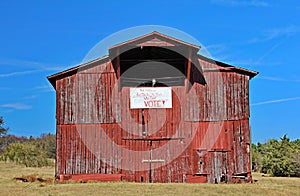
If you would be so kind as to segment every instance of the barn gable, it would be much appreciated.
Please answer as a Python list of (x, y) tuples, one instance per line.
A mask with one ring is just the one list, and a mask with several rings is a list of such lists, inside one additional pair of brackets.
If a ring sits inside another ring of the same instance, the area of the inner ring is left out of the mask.
[[(152, 33), (109, 47), (107, 56), (95, 60), (47, 77), (56, 90), (57, 158), (56, 174), (58, 178), (68, 177), (75, 179), (79, 174), (91, 179), (96, 178), (102, 180), (108, 179), (144, 182), (219, 182), (224, 180), (231, 183), (236, 176), (251, 177), (250, 159), (249, 96), (249, 80), (255, 76), (256, 72), (237, 67), (213, 60), (198, 54), (200, 47), (157, 32)], [(131, 104), (132, 98), (131, 89), (152, 90), (163, 89), (158, 92), (170, 92), (171, 107), (163, 108), (132, 108)]]
[[(210, 67), (206, 66), (204, 71), (229, 71), (239, 73), (250, 76), (250, 79), (256, 75), (257, 75), (257, 72), (252, 71), (241, 68), (217, 61), (198, 54), (197, 53), (201, 47), (180, 40), (154, 31), (154, 32), (120, 43), (110, 47), (109, 50), (109, 55), (94, 60), (77, 66), (61, 72), (57, 73), (47, 77), (51, 84), (55, 87), (55, 80), (77, 73), (79, 71), (90, 70), (84, 72), (96, 72), (103, 71), (105, 70), (95, 68), (93, 67), (98, 66), (104, 62), (107, 63), (111, 62), (117, 77), (120, 77), (122, 71), (118, 71), (121, 62), (117, 62), (119, 57), (121, 58), (122, 53), (126, 52), (128, 53), (122, 55), (127, 57), (124, 61), (136, 60), (138, 64), (142, 61), (146, 61), (151, 59), (137, 59), (136, 53), (131, 53), (127, 51), (129, 51), (133, 49), (146, 47), (150, 47), (165, 48), (165, 51), (158, 51), (152, 56), (152, 60), (162, 61), (154, 57), (160, 53), (165, 57), (168, 56), (170, 61), (173, 57), (167, 52), (177, 52), (184, 56), (182, 60), (188, 60), (188, 52), (192, 53), (191, 58), (195, 58), (200, 60), (195, 60), (191, 63), (195, 63), (196, 69), (203, 71), (202, 69), (204, 65), (199, 65), (198, 62), (202, 60), (205, 62), (210, 62), (209, 66)], [(184, 66), (183, 62), (180, 66)], [(176, 61), (181, 60), (176, 58)], [(122, 61), (121, 59), (118, 61)], [(106, 68), (109, 66), (104, 67)]]
[(109, 50), (112, 51), (115, 49), (117, 49), (125, 46), (128, 47), (132, 47), (151, 46), (161, 46), (170, 47), (174, 46), (181, 47), (187, 47), (192, 48), (197, 51), (200, 49), (200, 46), (197, 46), (175, 38), (170, 36), (159, 33), (159, 32), (154, 31), (150, 33), (133, 39), (120, 43), (110, 47)]

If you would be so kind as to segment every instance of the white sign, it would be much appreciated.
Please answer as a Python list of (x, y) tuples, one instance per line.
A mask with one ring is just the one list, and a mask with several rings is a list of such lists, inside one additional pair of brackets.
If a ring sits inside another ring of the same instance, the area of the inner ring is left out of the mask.
[(142, 88), (130, 88), (130, 109), (147, 108), (172, 108), (172, 91), (170, 87), (148, 87)]

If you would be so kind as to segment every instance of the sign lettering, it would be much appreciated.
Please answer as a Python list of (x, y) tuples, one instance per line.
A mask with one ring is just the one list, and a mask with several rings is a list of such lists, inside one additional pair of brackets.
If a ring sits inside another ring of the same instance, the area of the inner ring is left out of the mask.
[(130, 88), (130, 109), (147, 108), (172, 108), (172, 91), (170, 87), (148, 87), (142, 88)]

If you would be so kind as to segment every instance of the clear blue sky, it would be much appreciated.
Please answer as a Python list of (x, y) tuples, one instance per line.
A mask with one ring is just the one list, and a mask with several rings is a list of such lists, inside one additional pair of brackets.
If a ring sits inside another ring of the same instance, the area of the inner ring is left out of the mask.
[(286, 133), (291, 139), (300, 138), (300, 64), (299, 60), (300, 42), (300, 1), (296, 0), (287, 1), (279, 0), (212, 0), (194, 1), (186, 0), (158, 1), (154, 0), (148, 1), (80, 1), (16, 1), (0, 1), (0, 93), (0, 116), (3, 116), (10, 129), (9, 133), (19, 135), (28, 135), (38, 136), (42, 133), (48, 132), (55, 133), (55, 92), (45, 77), (80, 63), (91, 48), (106, 36), (126, 28), (142, 25), (161, 25), (176, 28), (189, 34), (202, 43), (209, 51), (213, 58), (220, 61), (260, 72), (258, 76), (251, 80), (251, 122), (253, 142), (264, 142), (270, 138), (278, 138)]

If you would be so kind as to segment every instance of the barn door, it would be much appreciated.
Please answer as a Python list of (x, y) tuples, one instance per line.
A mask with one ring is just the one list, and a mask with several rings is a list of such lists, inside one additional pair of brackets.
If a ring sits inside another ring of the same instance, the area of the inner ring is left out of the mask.
[(163, 152), (159, 153), (152, 151), (159, 145), (159, 141), (157, 141), (149, 140), (150, 148), (150, 149), (147, 153), (147, 158), (142, 160), (143, 164), (145, 164), (148, 169), (145, 173), (146, 178), (146, 182), (152, 183), (159, 182), (163, 182), (164, 180), (161, 171), (161, 167), (164, 165), (165, 161), (162, 155)]
[[(162, 167), (166, 164), (167, 157), (171, 157), (176, 150), (171, 151), (161, 150), (166, 148), (161, 148), (170, 142), (172, 143), (177, 142), (182, 136), (177, 132), (179, 125), (181, 114), (179, 97), (175, 96), (173, 90), (171, 92), (173, 108), (138, 108), (140, 107), (132, 108), (130, 105), (130, 87), (123, 87), (121, 99), (122, 99), (122, 118), (121, 125), (123, 130), (122, 133), (122, 138), (124, 147), (140, 154), (135, 159), (128, 161), (138, 172), (144, 166), (148, 167), (141, 172), (135, 174), (140, 175), (135, 177), (135, 181), (148, 182), (169, 182), (171, 178), (166, 177), (167, 172), (170, 177), (173, 171), (169, 168), (170, 171), (162, 171)], [(124, 158), (122, 162), (127, 162)], [(164, 177), (162, 172), (165, 172)]]
[(212, 156), (211, 155), (212, 161), (212, 170), (210, 178), (210, 182), (213, 183), (227, 182), (228, 178), (227, 176), (228, 174), (227, 161), (228, 157), (228, 153), (227, 152), (223, 152), (215, 151), (214, 152), (210, 152)]

